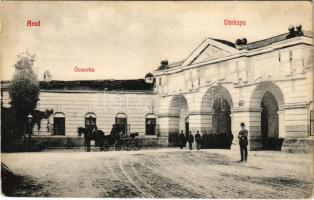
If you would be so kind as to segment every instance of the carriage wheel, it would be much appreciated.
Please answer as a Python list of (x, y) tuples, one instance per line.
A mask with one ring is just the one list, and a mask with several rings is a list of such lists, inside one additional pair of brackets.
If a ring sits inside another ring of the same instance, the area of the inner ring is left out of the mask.
[(121, 143), (120, 142), (116, 142), (114, 146), (116, 151), (120, 151), (121, 149)]
[(127, 151), (130, 151), (132, 149), (132, 145), (130, 141), (131, 140), (124, 140), (123, 143), (123, 149)]
[(133, 149), (136, 150), (140, 150), (142, 146), (142, 141), (138, 139), (135, 139), (133, 142)]
[(105, 145), (104, 146), (104, 151), (109, 151), (109, 146)]
[(109, 151), (109, 147), (110, 147), (107, 140), (105, 140), (104, 143), (103, 147), (104, 151)]

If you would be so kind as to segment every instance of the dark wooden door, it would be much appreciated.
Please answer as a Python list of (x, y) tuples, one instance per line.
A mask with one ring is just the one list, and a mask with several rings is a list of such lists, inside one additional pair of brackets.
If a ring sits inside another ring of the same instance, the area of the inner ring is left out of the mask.
[(54, 120), (54, 135), (65, 135), (65, 118), (61, 117), (55, 117)]
[(150, 118), (148, 119), (146, 119), (146, 135), (155, 135), (156, 129), (156, 119)]

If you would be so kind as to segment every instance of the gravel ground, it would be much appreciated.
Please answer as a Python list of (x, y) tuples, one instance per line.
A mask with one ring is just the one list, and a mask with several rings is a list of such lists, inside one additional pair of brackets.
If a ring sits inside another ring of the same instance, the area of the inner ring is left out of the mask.
[(68, 151), (60, 152), (14, 153), (2, 154), (2, 161), (16, 174), (20, 176), (19, 181), (10, 190), (9, 196), (19, 196), (36, 197), (40, 196), (59, 197), (117, 197), (174, 198), (306, 198), (310, 198), (313, 194), (313, 159), (311, 154), (290, 154), (282, 152), (261, 151), (249, 152), (249, 163), (239, 163), (238, 151), (232, 150), (206, 150), (192, 151), (166, 148), (168, 149), (158, 149), (124, 152), (126, 151), (117, 152), (113, 151), (107, 152), (74, 152)]

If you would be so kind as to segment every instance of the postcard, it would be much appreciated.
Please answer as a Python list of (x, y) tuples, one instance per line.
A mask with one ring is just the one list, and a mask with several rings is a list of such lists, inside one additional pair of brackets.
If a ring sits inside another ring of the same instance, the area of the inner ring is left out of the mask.
[(1, 1), (0, 53), (1, 105), (1, 180), (2, 198), (19, 197), (90, 198), (221, 199), (313, 199), (313, 147), (314, 143), (313, 62), (313, 9), (311, 1)]

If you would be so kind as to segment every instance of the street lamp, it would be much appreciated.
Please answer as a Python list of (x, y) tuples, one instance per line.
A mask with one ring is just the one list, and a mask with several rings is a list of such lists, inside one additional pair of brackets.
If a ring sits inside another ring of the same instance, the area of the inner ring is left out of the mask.
[(33, 117), (30, 113), (27, 117), (28, 121), (28, 130), (29, 128), (28, 133), (28, 137), (29, 135), (28, 140), (28, 148), (30, 152), (31, 150), (31, 142), (32, 128), (32, 123)]

